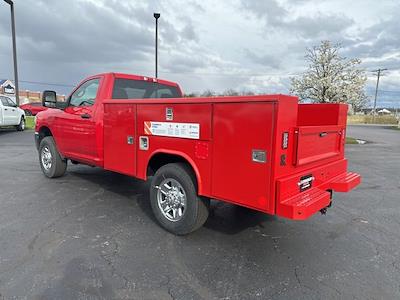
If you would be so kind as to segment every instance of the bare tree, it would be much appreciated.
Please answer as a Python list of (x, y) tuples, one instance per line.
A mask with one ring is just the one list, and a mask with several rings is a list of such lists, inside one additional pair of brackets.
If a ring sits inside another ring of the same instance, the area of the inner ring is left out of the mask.
[(228, 89), (226, 90), (221, 94), (224, 96), (237, 96), (240, 94), (237, 91), (231, 88), (232, 89)]
[(291, 93), (295, 94), (302, 100), (308, 99), (316, 103), (346, 103), (351, 104), (354, 111), (358, 111), (367, 104), (368, 99), (365, 93), (365, 85), (367, 78), (364, 70), (359, 67), (361, 60), (357, 59), (348, 59), (339, 55), (339, 52), (341, 48), (341, 44), (333, 44), (329, 41), (322, 41), (320, 45), (308, 49), (305, 57), (309, 64), (308, 68), (303, 75), (291, 79)]
[(205, 90), (202, 94), (201, 92), (201, 96), (204, 97), (210, 97), (215, 96), (215, 92), (211, 90)]
[(254, 95), (256, 94), (252, 91), (248, 90), (241, 90), (239, 94), (243, 96), (247, 96)]
[(191, 93), (185, 94), (184, 93), (184, 97), (188, 98), (192, 98), (200, 96), (197, 94), (199, 93), (192, 92)]

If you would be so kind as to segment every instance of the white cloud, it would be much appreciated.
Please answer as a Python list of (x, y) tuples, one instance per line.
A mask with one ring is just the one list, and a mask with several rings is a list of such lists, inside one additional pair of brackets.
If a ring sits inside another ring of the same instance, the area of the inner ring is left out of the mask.
[[(400, 60), (400, 41), (397, 36), (400, 29), (396, 14), (400, 6), (397, 1), (327, 0), (318, 1), (302, 0), (241, 0), (227, 1), (201, 0), (179, 1), (175, 0), (127, 1), (108, 0), (44, 1), (24, 0), (15, 3), (17, 25), (20, 78), (26, 80), (75, 84), (86, 75), (107, 71), (118, 71), (152, 75), (154, 67), (154, 23), (153, 12), (160, 12), (160, 76), (180, 82), (186, 92), (208, 90), (223, 91), (230, 88), (252, 90), (256, 92), (288, 92), (290, 74), (296, 74), (302, 71), (306, 64), (304, 60), (305, 47), (310, 47), (325, 39), (344, 43), (344, 55), (363, 58), (365, 68), (388, 67), (392, 69), (382, 81), (382, 89), (400, 89), (396, 84), (399, 78)], [(0, 5), (0, 58), (2, 62), (0, 77), (12, 77), (12, 61), (9, 32), (9, 13), (7, 5)], [(374, 81), (372, 75), (368, 89), (373, 89)], [(33, 89), (43, 89), (47, 86), (38, 86)], [(66, 87), (59, 87), (65, 93)]]

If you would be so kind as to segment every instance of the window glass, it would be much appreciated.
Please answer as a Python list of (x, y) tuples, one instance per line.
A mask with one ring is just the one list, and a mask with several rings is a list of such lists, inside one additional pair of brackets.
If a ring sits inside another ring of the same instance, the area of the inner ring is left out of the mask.
[(177, 98), (181, 96), (177, 87), (151, 82), (138, 80), (128, 79), (120, 79), (116, 78), (114, 82), (113, 92), (112, 99), (133, 99), (156, 98)]
[(7, 100), (9, 104), (9, 106), (14, 107), (12, 106), (16, 106), (16, 102), (15, 104), (14, 101), (13, 102), (10, 98), (6, 97)]
[(0, 97), (1, 101), (4, 107), (5, 106), (9, 106), (9, 104), (6, 98), (4, 97)]
[(94, 79), (87, 81), (80, 86), (71, 96), (71, 98), (69, 104), (71, 106), (92, 106), (95, 102), (96, 97), (99, 85), (99, 79)]

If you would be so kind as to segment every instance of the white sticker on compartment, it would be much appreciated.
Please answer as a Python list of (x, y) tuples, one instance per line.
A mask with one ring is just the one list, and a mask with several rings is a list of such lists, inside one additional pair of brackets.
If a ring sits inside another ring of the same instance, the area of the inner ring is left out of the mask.
[(184, 138), (195, 139), (200, 139), (200, 124), (196, 123), (184, 123), (166, 122), (162, 122), (144, 121), (144, 130), (145, 134), (150, 135), (172, 137)]

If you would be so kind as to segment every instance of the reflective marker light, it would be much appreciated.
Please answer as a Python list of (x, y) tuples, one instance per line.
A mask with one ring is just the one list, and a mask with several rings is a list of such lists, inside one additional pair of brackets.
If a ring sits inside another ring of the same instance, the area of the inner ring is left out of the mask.
[(288, 132), (284, 132), (282, 136), (282, 149), (287, 149), (288, 147), (288, 140), (289, 134)]

